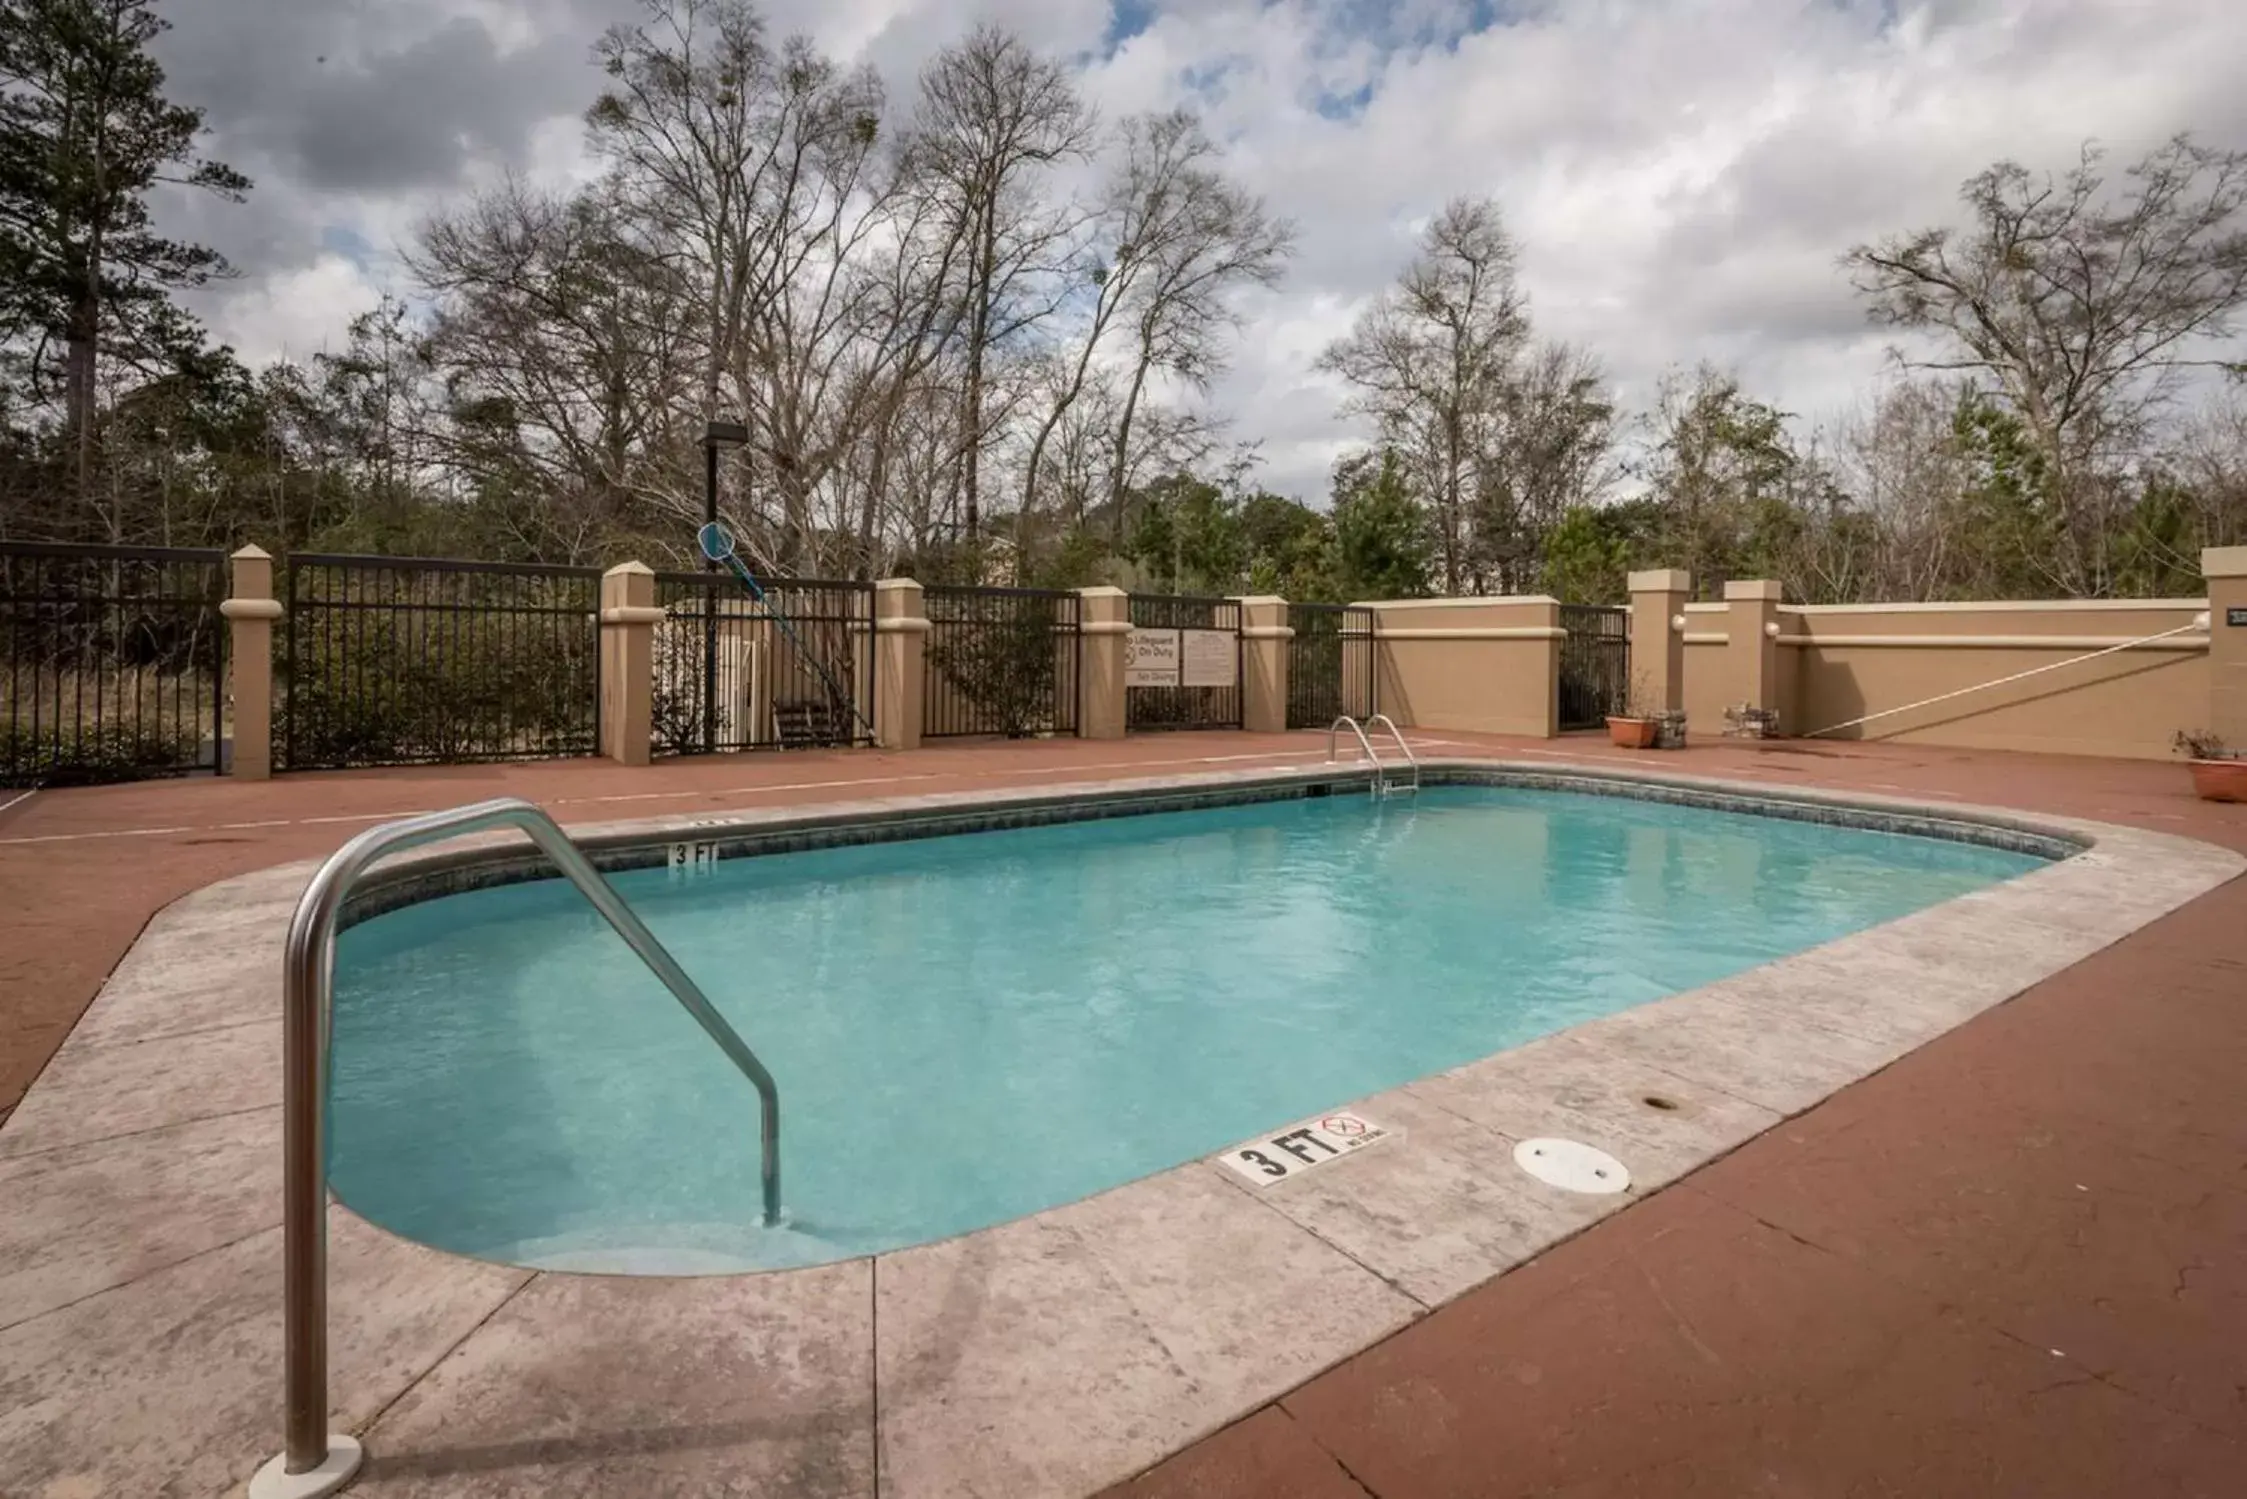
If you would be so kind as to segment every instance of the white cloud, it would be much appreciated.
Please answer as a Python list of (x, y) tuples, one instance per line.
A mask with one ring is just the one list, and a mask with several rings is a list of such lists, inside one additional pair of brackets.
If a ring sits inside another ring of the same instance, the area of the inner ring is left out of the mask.
[[(919, 62), (978, 18), (1007, 22), (1058, 54), (1085, 57), (1084, 87), (1107, 117), (1180, 102), (1202, 108), (1240, 175), (1300, 226), (1302, 250), (1283, 291), (1249, 304), (1255, 316), (1215, 397), (1241, 438), (1262, 439), (1268, 484), (1323, 495), (1327, 463), (1353, 432), (1335, 416), (1340, 393), (1308, 364), (1409, 256), (1414, 227), (1453, 193), (1494, 194), (1522, 243), (1524, 280), (1540, 331), (1586, 343), (1603, 357), (1627, 399), (1647, 402), (1663, 368), (1708, 357), (1737, 364), (1755, 394), (1812, 420), (1841, 411), (1883, 377), (1883, 339), (1869, 328), (1835, 261), (1853, 242), (1954, 218), (1958, 183), (2001, 156), (2057, 171), (2095, 136), (2122, 162), (2181, 128), (2221, 146), (2247, 146), (2246, 3), (2222, 0), (1497, 0), (1495, 24), (1462, 36), (1469, 0), (1157, 0), (1144, 30), (1104, 50), (1110, 10), (1101, 0), (776, 0), (773, 32), (803, 31), (881, 66), (901, 107)], [(321, 228), (339, 225), (384, 251), (447, 192), (505, 166), (557, 181), (583, 172), (575, 121), (599, 79), (557, 35), (592, 37), (626, 0), (476, 0), (477, 11), (401, 4), (396, 35), (370, 36), (372, 11), (334, 20), (338, 51), (354, 58), (411, 57), (445, 21), (480, 16), (497, 40), (493, 97), (526, 117), (459, 109), (468, 157), (450, 171), (355, 195), (317, 182), (275, 142), (325, 141), (302, 118), (321, 92), (300, 87), (222, 129), (269, 156), (242, 164), (262, 179), (251, 209), (196, 214), (192, 227), (242, 261), (256, 279), (203, 306), (217, 331), (251, 354), (314, 347), (371, 302), (390, 265), (378, 254), (364, 273), (322, 249)], [(311, 0), (286, 20), (299, 51), (325, 44)], [(180, 30), (233, 13), (221, 0), (182, 0)], [(238, 68), (212, 77), (239, 92), (264, 75)], [(182, 99), (199, 99), (176, 69)]]
[(382, 290), (359, 265), (341, 254), (325, 253), (301, 268), (269, 275), (220, 297), (205, 313), (214, 330), (252, 366), (280, 358), (302, 360), (323, 350), (343, 347), (351, 320), (377, 307)]

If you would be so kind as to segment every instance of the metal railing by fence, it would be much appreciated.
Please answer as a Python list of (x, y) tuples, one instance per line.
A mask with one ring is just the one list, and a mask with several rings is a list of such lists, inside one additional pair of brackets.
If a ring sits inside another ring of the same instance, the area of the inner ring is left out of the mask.
[(1131, 631), (1126, 670), (1126, 729), (1131, 731), (1240, 728), (1243, 724), (1241, 629), (1243, 623), (1241, 602), (1231, 599), (1132, 594), (1129, 602)]
[(653, 753), (671, 755), (871, 743), (874, 676), (874, 588), (868, 581), (762, 579), (766, 603), (753, 600), (734, 579), (722, 573), (660, 572), (655, 575), (656, 603), (667, 617), (655, 630), (652, 708)]
[(1329, 728), (1342, 715), (1363, 721), (1378, 711), (1375, 662), (1374, 615), (1370, 609), (1334, 605), (1289, 603), (1287, 619), (1293, 635), (1288, 642), (1287, 728)]
[(363, 556), (295, 554), (285, 561), (285, 639), (276, 687), (276, 766), (288, 770), (591, 756), (599, 747), (599, 568)]
[(923, 592), (924, 613), (929, 622), (922, 721), (923, 737), (998, 736), (1020, 738), (1074, 735), (1078, 731), (1081, 658), (1080, 595), (1068, 591), (928, 585)]
[(1559, 612), (1560, 626), (1568, 632), (1561, 649), (1558, 679), (1558, 727), (1564, 731), (1600, 727), (1608, 716), (1630, 711), (1629, 610), (1621, 607), (1562, 605)]
[(114, 782), (221, 769), (224, 737), (224, 655), (227, 626), (218, 609), (227, 591), (226, 558), (222, 551), (0, 542), (0, 787), (57, 786)]

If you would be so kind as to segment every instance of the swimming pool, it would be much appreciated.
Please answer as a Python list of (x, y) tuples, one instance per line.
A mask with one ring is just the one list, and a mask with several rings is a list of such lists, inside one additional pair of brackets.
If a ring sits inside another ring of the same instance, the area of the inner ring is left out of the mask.
[(345, 1204), (397, 1233), (466, 1255), (553, 1268), (699, 1274), (825, 1262), (948, 1236), (1090, 1195), (1322, 1110), (1825, 941), (2037, 867), (2041, 857), (1976, 844), (1642, 800), (1503, 786), (1434, 786), (1413, 799), (1313, 796), (723, 861), (703, 870), (638, 869), (611, 878), (780, 1080), (788, 1224), (760, 1226), (755, 1094), (573, 891), (545, 879), (429, 899), (354, 924), (338, 941), (330, 1178)]

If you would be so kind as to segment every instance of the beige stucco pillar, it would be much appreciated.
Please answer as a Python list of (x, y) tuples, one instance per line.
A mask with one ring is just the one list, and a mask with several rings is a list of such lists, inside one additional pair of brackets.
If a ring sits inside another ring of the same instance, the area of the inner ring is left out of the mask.
[[(2247, 546), (2204, 549), (2201, 568), (2208, 588), (2210, 650), (2208, 655), (2210, 698), (2206, 727), (2221, 737), (2233, 749), (2247, 750)], [(2231, 619), (2234, 610), (2240, 611), (2238, 624)]]
[[(1736, 580), (1725, 583), (1727, 634), (1724, 668), (1726, 680), (1723, 702), (1726, 707), (1743, 704), (1764, 710), (1780, 707), (1779, 607), (1782, 600), (1782, 584), (1774, 580)], [(1797, 727), (1780, 721), (1781, 733)]]
[(228, 684), (232, 723), (232, 753), (230, 773), (244, 779), (269, 779), (272, 759), (273, 625), (284, 613), (273, 593), (273, 563), (270, 554), (252, 544), (232, 553), (229, 597), (221, 603), (221, 614), (229, 621)]
[(1284, 599), (1268, 596), (1240, 597), (1242, 610), (1243, 728), (1250, 732), (1284, 732), (1287, 726), (1289, 647), (1293, 634), (1288, 622), (1288, 604)]
[(1121, 739), (1126, 731), (1125, 656), (1129, 624), (1129, 594), (1111, 585), (1080, 589), (1080, 628), (1082, 635), (1082, 666), (1080, 689), (1079, 735), (1088, 739)]
[(651, 569), (634, 560), (607, 569), (601, 581), (601, 754), (624, 765), (641, 766), (650, 763), (652, 750), (653, 632), (665, 612), (655, 604), (655, 578)]
[[(1671, 712), (1683, 708), (1685, 648), (1682, 610), (1691, 593), (1691, 575), (1688, 571), (1671, 569), (1631, 572), (1628, 579), (1630, 598), (1630, 657), (1633, 711)], [(1642, 690), (1646, 701), (1637, 701)]]
[(888, 578), (875, 584), (876, 680), (874, 723), (880, 747), (896, 750), (916, 749), (921, 746), (926, 686), (926, 641), (930, 626), (924, 611), (924, 589), (916, 580)]

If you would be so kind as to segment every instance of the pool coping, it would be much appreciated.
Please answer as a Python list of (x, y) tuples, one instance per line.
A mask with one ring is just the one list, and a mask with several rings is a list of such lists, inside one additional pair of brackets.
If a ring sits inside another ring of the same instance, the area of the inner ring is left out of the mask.
[[(1353, 1107), (1402, 1135), (1274, 1188), (1256, 1189), (1205, 1157), (1039, 1214), (946, 1240), (811, 1269), (674, 1279), (520, 1271), (413, 1246), (333, 1206), (336, 1417), (377, 1455), (363, 1488), (385, 1486), (384, 1458), (487, 1439), (548, 1391), (586, 1419), (588, 1398), (627, 1432), (702, 1407), (717, 1421), (751, 1408), (796, 1411), (795, 1428), (760, 1438), (749, 1470), (740, 1445), (701, 1451), (728, 1471), (808, 1472), (805, 1444), (819, 1446), (815, 1492), (1075, 1494), (1122, 1478), (2238, 874), (2247, 860), (2195, 839), (2005, 809), (1647, 772), (1452, 755), (1425, 761), (1430, 773), (1503, 771), (1514, 783), (1703, 800), (1712, 796), (2060, 840), (2082, 851), (2010, 880), (1803, 952), (1360, 1100)], [(206, 885), (158, 913), (0, 1136), (0, 1181), (46, 1231), (28, 1268), (0, 1279), (31, 1311), (0, 1317), (0, 1364), (64, 1374), (60, 1389), (132, 1383), (64, 1350), (107, 1328), (124, 1360), (158, 1327), (206, 1313), (217, 1274), (238, 1344), (205, 1377), (238, 1392), (212, 1413), (176, 1392), (155, 1398), (188, 1433), (148, 1426), (136, 1450), (66, 1455), (119, 1488), (149, 1487), (189, 1470), (224, 1485), (247, 1475), (278, 1437), (278, 938), (313, 860)], [(660, 834), (785, 836), (865, 823), (924, 832), (983, 808), (1020, 811), (1338, 781), (1362, 787), (1365, 770), (1316, 764), (605, 823), (569, 830), (603, 861)], [(1584, 1198), (1539, 1185), (1512, 1166), (1511, 1144), (1529, 1134), (1563, 1134), (1608, 1148), (1634, 1170), (1632, 1194)], [(676, 1392), (677, 1349), (689, 1337), (747, 1365), (727, 1393)], [(384, 889), (489, 859), (500, 833), (399, 860)], [(137, 1201), (149, 1219), (121, 1229), (67, 1203)], [(106, 1429), (94, 1400), (80, 1439)]]

